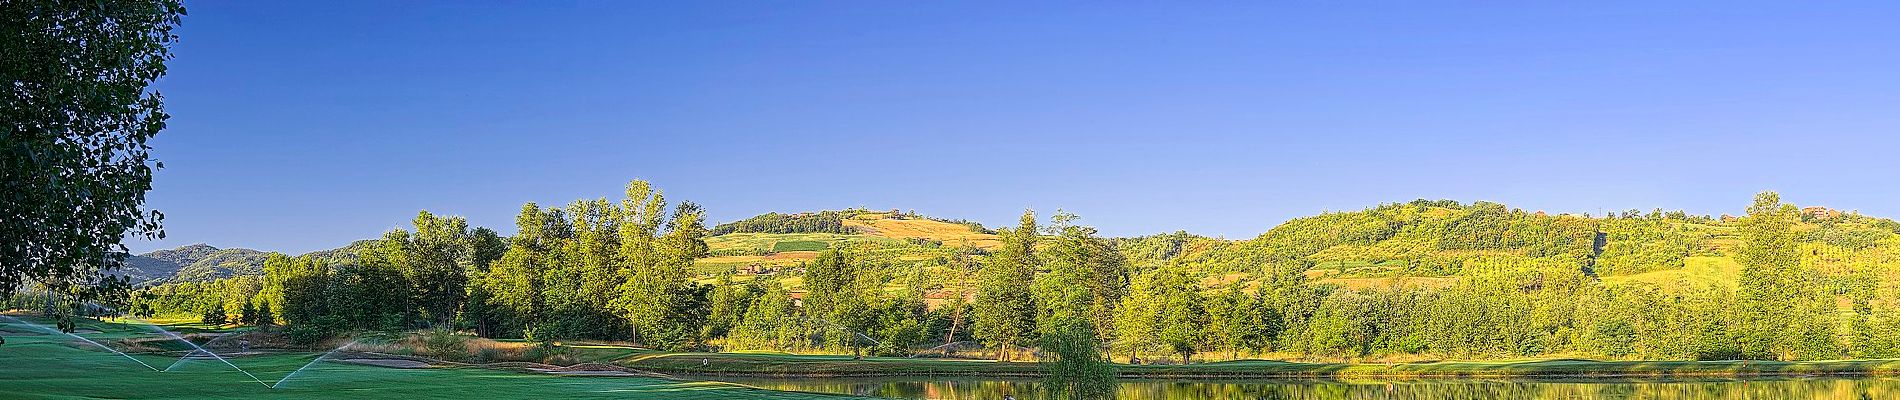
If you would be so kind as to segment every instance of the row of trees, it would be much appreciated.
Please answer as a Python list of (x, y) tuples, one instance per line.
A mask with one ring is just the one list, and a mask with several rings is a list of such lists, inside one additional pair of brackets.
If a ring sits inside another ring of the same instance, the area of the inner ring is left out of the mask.
[(701, 347), (706, 339), (703, 332), (711, 287), (693, 282), (692, 261), (708, 253), (702, 209), (686, 201), (669, 210), (662, 193), (641, 180), (629, 184), (625, 198), (616, 202), (603, 199), (577, 201), (564, 208), (542, 208), (532, 203), (524, 205), (517, 219), (517, 232), (492, 268), (476, 271), (468, 290), (473, 303), (467, 317), (484, 335), (538, 338), (593, 338), (630, 340), (660, 347), (677, 349)]
[(783, 214), (774, 212), (763, 214), (742, 220), (717, 225), (712, 232), (715, 236), (731, 233), (827, 233), (844, 234), (854, 232), (851, 228), (845, 226), (842, 221), (863, 210), (848, 210), (846, 211), (825, 211), (791, 214)]
[[(1884, 250), (1900, 242), (1892, 233), (1872, 239), (1881, 246), (1849, 249), (1814, 241), (1817, 230), (1847, 228), (1801, 227), (1798, 211), (1766, 193), (1733, 228), (1741, 277), (1736, 282), (1604, 282), (1604, 262), (1655, 253), (1717, 252), (1668, 239), (1698, 235), (1667, 216), (1628, 219), (1605, 246), (1555, 220), (1535, 223), (1529, 214), (1488, 211), (1495, 228), (1548, 232), (1559, 239), (1521, 241), (1462, 226), (1490, 222), (1424, 223), (1433, 231), (1470, 233), (1461, 248), (1505, 249), (1447, 261), (1458, 276), (1433, 280), (1397, 277), (1349, 287), (1308, 280), (1309, 270), (1326, 266), (1314, 241), (1376, 244), (1420, 230), (1406, 225), (1351, 223), (1353, 216), (1328, 214), (1337, 225), (1290, 223), (1256, 240), (1229, 242), (1178, 234), (1108, 241), (1062, 212), (1045, 227), (1029, 212), (1012, 228), (999, 230), (1001, 246), (983, 253), (967, 249), (916, 262), (872, 246), (835, 246), (803, 267), (802, 287), (727, 271), (698, 274), (691, 262), (706, 253), (701, 211), (689, 202), (672, 208), (643, 182), (634, 182), (623, 201), (583, 200), (560, 209), (525, 205), (510, 239), (426, 213), (416, 219), (414, 232), (396, 230), (351, 258), (271, 257), (265, 276), (146, 289), (143, 309), (219, 310), (247, 321), (276, 321), (316, 334), (337, 330), (453, 326), (496, 337), (620, 339), (671, 349), (756, 349), (901, 354), (975, 340), (1001, 360), (1044, 359), (1082, 375), (1097, 373), (1093, 361), (1190, 362), (1197, 353), (1229, 358), (1270, 354), (1339, 358), (1417, 354), (1455, 358), (1494, 358), (1564, 354), (1657, 359), (1799, 359), (1900, 356), (1900, 310), (1891, 276), (1900, 256)], [(1430, 207), (1402, 205), (1377, 209), (1396, 220), (1428, 221)], [(1836, 258), (1858, 260), (1851, 280), (1819, 266)], [(1650, 237), (1664, 249), (1615, 244), (1634, 237)], [(1311, 241), (1288, 240), (1287, 236), (1315, 234)]]

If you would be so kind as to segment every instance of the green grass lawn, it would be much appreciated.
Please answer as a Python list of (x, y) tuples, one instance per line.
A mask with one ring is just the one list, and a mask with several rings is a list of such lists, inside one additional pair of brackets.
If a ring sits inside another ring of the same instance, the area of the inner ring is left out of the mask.
[[(711, 250), (738, 249), (756, 249), (760, 250), (773, 249), (780, 243), (811, 242), (825, 244), (860, 241), (885, 242), (896, 242), (892, 239), (861, 235), (818, 233), (802, 233), (782, 234), (760, 233), (734, 233), (705, 239)], [(792, 251), (781, 249), (775, 251)], [(812, 250), (823, 250), (820, 248)]]
[[(518, 398), (563, 399), (575, 398), (724, 399), (823, 399), (844, 397), (810, 393), (774, 391), (723, 383), (678, 381), (644, 377), (597, 377), (563, 376), (471, 368), (439, 368), (399, 369), (320, 361), (274, 390), (215, 360), (188, 360), (170, 372), (156, 372), (123, 357), (61, 335), (0, 319), (0, 335), (5, 335), (6, 345), (0, 345), (0, 397), (38, 399), (119, 398), (162, 399), (329, 399)], [(261, 355), (232, 357), (230, 361), (268, 383), (275, 383), (318, 356), (315, 352), (283, 352)], [(143, 327), (120, 324), (85, 323), (81, 329), (98, 330), (80, 335), (110, 345), (115, 340), (155, 335), (143, 332)], [(179, 352), (134, 354), (138, 359), (163, 370), (173, 362)]]
[(1695, 256), (1684, 258), (1685, 268), (1645, 272), (1636, 274), (1604, 277), (1603, 282), (1610, 284), (1646, 283), (1665, 288), (1705, 287), (1716, 287), (1732, 289), (1737, 286), (1742, 267), (1733, 258), (1724, 256)]
[(830, 242), (816, 241), (780, 241), (773, 244), (773, 251), (783, 252), (788, 251), (821, 251), (826, 249), (830, 246)]

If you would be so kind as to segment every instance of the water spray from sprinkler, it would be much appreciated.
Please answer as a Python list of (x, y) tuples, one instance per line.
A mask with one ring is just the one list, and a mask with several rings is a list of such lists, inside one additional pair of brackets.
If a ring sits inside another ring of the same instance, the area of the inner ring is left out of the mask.
[(127, 318), (145, 325), (174, 339), (185, 343), (200, 352), (208, 354), (234, 369), (248, 376), (261, 385), (269, 387), (270, 385), (248, 371), (242, 368), (237, 366), (221, 356), (202, 347), (170, 331), (156, 325), (135, 317), (127, 317)]
[[(200, 350), (192, 350), (176, 360), (162, 371), (166, 372), (170, 372), (178, 366), (181, 365), (192, 357), (200, 352)], [(227, 334), (228, 335), (222, 335), (207, 342), (200, 346), (209, 346), (219, 340), (231, 336)]]
[[(204, 348), (197, 344), (161, 327), (128, 314), (120, 313), (115, 309), (94, 303), (86, 303), (89, 305), (123, 315), (128, 319), (138, 322), (148, 327), (186, 344), (195, 349), (194, 353), (187, 353), (186, 358), (197, 352), (202, 352), (207, 354), (236, 370), (246, 375), (261, 385), (270, 386), (255, 375), (231, 362), (219, 355)], [(174, 362), (174, 366), (178, 363)], [(170, 370), (169, 366), (166, 370)]]
[(345, 344), (327, 352), (321, 355), (289, 374), (288, 374), (274, 384), (269, 385), (273, 390), (311, 366), (325, 359), (332, 354), (356, 344), (357, 340), (353, 340)]
[(71, 333), (28, 322), (9, 316), (0, 315), (2, 317), (17, 323), (35, 327), (46, 331), (64, 334), (101, 348), (122, 356), (155, 371), (161, 371), (155, 367), (125, 353), (99, 343), (90, 339)]

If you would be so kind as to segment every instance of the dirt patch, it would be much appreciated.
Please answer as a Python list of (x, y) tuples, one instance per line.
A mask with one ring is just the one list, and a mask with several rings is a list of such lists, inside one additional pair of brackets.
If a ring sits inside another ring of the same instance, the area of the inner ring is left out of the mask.
[[(560, 366), (546, 365), (525, 367), (527, 371), (558, 375), (631, 377), (635, 376), (668, 378), (666, 375), (631, 369), (622, 366), (598, 363), (582, 363), (568, 366)], [(499, 366), (495, 364), (487, 364), (482, 366), (492, 368)]]
[(418, 361), (398, 359), (380, 359), (358, 358), (350, 358), (348, 359), (338, 359), (339, 362), (351, 363), (376, 366), (389, 368), (410, 369), (429, 368), (430, 364)]

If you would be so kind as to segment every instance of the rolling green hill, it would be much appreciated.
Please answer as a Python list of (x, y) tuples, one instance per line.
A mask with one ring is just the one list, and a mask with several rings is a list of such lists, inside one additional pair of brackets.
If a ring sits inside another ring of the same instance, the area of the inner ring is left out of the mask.
[(868, 257), (899, 263), (931, 260), (953, 254), (961, 247), (980, 251), (998, 246), (997, 235), (980, 225), (964, 221), (921, 216), (914, 213), (871, 211), (860, 209), (787, 214), (769, 213), (739, 221), (720, 225), (713, 230), (716, 235), (706, 240), (713, 256), (699, 260), (694, 264), (705, 274), (733, 268), (774, 269), (800, 266), (826, 248), (849, 246), (866, 253)]
[[(1740, 272), (1735, 258), (1739, 239), (1736, 222), (1678, 212), (1640, 212), (1633, 210), (1605, 216), (1532, 212), (1487, 202), (1419, 201), (1378, 206), (1359, 211), (1327, 213), (1288, 221), (1255, 238), (1230, 242), (1179, 233), (1118, 240), (1118, 247), (1138, 270), (1175, 262), (1201, 274), (1204, 284), (1252, 280), (1275, 271), (1296, 271), (1315, 281), (1355, 288), (1396, 285), (1442, 285), (1467, 272), (1495, 265), (1516, 264), (1558, 265), (1579, 269), (1610, 284), (1650, 284), (1667, 289), (1692, 285), (1733, 287)], [(1803, 265), (1844, 288), (1871, 278), (1881, 266), (1900, 266), (1900, 224), (1892, 220), (1814, 208), (1795, 227), (1804, 258)]]
[[(1700, 286), (1733, 287), (1741, 269), (1734, 258), (1739, 238), (1734, 221), (1658, 210), (1617, 212), (1612, 215), (1554, 214), (1516, 209), (1497, 203), (1417, 200), (1293, 219), (1247, 240), (1226, 240), (1182, 232), (1113, 239), (1135, 274), (1173, 264), (1195, 272), (1207, 289), (1238, 283), (1250, 287), (1273, 273), (1299, 272), (1311, 281), (1357, 289), (1394, 286), (1445, 286), (1467, 271), (1497, 265), (1532, 263), (1575, 267), (1610, 284), (1647, 284), (1665, 288)], [(720, 227), (725, 233), (707, 239), (714, 255), (695, 263), (705, 275), (733, 268), (770, 269), (796, 267), (830, 246), (857, 246), (893, 268), (916, 266), (925, 269), (937, 288), (956, 287), (956, 272), (946, 270), (941, 261), (966, 242), (980, 254), (998, 243), (994, 234), (978, 226), (900, 213), (850, 210), (763, 215)], [(1845, 286), (1867, 277), (1872, 266), (1900, 259), (1900, 224), (1888, 219), (1815, 209), (1797, 225), (1807, 266)], [(775, 222), (805, 223), (819, 229), (766, 229)], [(795, 276), (779, 276), (797, 289)], [(813, 223), (821, 216), (838, 220)]]

